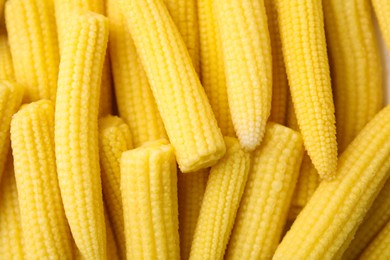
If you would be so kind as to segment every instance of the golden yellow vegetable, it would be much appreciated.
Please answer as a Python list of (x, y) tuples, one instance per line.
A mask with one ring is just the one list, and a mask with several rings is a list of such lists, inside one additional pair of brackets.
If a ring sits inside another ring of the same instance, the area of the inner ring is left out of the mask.
[(13, 63), (9, 45), (8, 41), (8, 37), (6, 33), (5, 28), (0, 28), (0, 79), (11, 80), (15, 80), (15, 76), (13, 67)]
[(389, 221), (386, 225), (375, 238), (368, 246), (364, 251), (360, 257), (359, 259), (372, 260), (385, 260), (390, 258), (390, 223)]
[(376, 18), (379, 24), (380, 30), (388, 50), (390, 50), (390, 26), (389, 28), (390, 22), (390, 4), (388, 1), (384, 0), (371, 0), (371, 3), (373, 7), (375, 12)]
[(112, 222), (111, 222), (107, 213), (106, 206), (105, 208), (105, 220), (106, 234), (107, 254), (107, 259), (114, 260), (121, 259), (120, 256), (114, 233), (112, 226)]

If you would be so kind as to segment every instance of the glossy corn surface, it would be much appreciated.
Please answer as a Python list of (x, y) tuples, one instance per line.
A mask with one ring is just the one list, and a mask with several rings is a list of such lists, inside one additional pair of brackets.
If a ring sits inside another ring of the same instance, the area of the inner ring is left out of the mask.
[(15, 76), (14, 71), (12, 58), (9, 45), (8, 38), (5, 28), (1, 28), (0, 31), (0, 79), (9, 80), (15, 80)]

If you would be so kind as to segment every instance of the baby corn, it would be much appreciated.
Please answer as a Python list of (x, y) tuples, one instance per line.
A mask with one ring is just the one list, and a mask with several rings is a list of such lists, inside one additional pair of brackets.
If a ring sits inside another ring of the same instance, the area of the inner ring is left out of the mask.
[(383, 37), (388, 50), (390, 50), (390, 2), (386, 0), (371, 0), (372, 5), (374, 9), (379, 25)]
[(104, 211), (105, 215), (105, 219), (106, 235), (107, 255), (107, 259), (114, 260), (120, 259), (115, 237), (112, 227), (112, 224), (107, 213), (106, 206)]
[(226, 150), (222, 135), (219, 129), (206, 95), (200, 83), (192, 64), (184, 42), (173, 22), (163, 2), (159, 0), (138, 0), (130, 1), (120, 0), (137, 50), (147, 75), (170, 141), (174, 148), (177, 161), (182, 172), (192, 172), (213, 165), (223, 156)]
[(306, 0), (300, 1), (280, 0), (276, 0), (283, 52), (290, 89), (298, 123), (304, 141), (305, 147), (314, 165), (323, 179), (332, 179), (336, 171), (337, 161), (337, 150), (335, 120), (334, 109), (330, 79), (324, 29), (323, 28), (323, 17), (321, 0)]
[(190, 259), (194, 260), (201, 259), (222, 259), (226, 248), (240, 202), (244, 190), (248, 175), (250, 163), (250, 155), (241, 149), (240, 145), (237, 139), (229, 137), (225, 137), (227, 148), (226, 155), (215, 165), (211, 168), (196, 227), (190, 254)]
[(108, 26), (107, 19), (100, 15), (88, 12), (84, 13), (76, 13), (71, 17), (72, 23), (68, 31), (67, 38), (63, 46), (59, 75), (58, 92), (55, 115), (55, 137), (58, 177), (66, 215), (69, 222), (73, 237), (84, 258), (91, 259), (106, 259), (105, 229), (99, 165), (98, 136), (98, 116), (101, 76), (108, 36)]
[(5, 29), (0, 29), (0, 79), (11, 80), (15, 80), (15, 76), (14, 72), (12, 59), (9, 46), (8, 39)]
[(336, 255), (341, 255), (351, 241), (358, 226), (362, 221), (366, 211), (370, 206), (389, 175), (390, 163), (390, 106), (387, 106), (370, 121), (340, 157), (337, 176), (333, 181), (322, 181), (308, 203), (299, 215), (277, 249), (273, 259), (333, 259)]
[(363, 252), (359, 259), (370, 260), (385, 260), (390, 258), (390, 222), (388, 222), (384, 228), (381, 231)]

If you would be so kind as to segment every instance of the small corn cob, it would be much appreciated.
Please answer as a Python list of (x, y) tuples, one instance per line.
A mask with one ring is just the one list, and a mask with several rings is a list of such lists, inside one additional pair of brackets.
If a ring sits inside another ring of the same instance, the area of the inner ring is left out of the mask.
[(190, 253), (190, 259), (194, 260), (199, 259), (222, 259), (229, 239), (230, 234), (233, 228), (234, 222), (247, 179), (250, 165), (250, 155), (241, 149), (240, 145), (237, 139), (229, 137), (225, 137), (227, 149), (226, 154), (218, 163), (211, 168), (197, 223)]
[(0, 259), (15, 259), (22, 260), (24, 259), (23, 244), (23, 237), (20, 217), (21, 219), (20, 213), (17, 189), (11, 153), (10, 153), (4, 173), (1, 179), (0, 192)]
[(54, 8), (52, 0), (10, 0), (6, 2), (5, 12), (6, 22), (16, 81), (25, 87), (24, 102), (29, 102), (41, 99), (50, 99), (54, 101), (56, 97), (59, 57), (57, 34), (55, 23)]
[(119, 0), (107, 0), (107, 11), (109, 19), (109, 25), (110, 33), (109, 48), (112, 65), (113, 76), (115, 84), (115, 91), (117, 104), (120, 116), (124, 119), (129, 126), (133, 137), (134, 146), (138, 147), (146, 142), (156, 140), (167, 137), (162, 120), (159, 113), (146, 75), (137, 53), (127, 24), (119, 4)]
[(276, 0), (282, 45), (283, 52), (290, 89), (298, 123), (304, 141), (305, 147), (314, 165), (322, 178), (327, 179), (333, 178), (336, 171), (337, 161), (337, 147), (334, 108), (331, 87), (323, 21), (322, 7), (321, 0), (306, 0), (302, 1)]
[(123, 214), (122, 199), (120, 191), (120, 159), (123, 152), (133, 147), (132, 146), (131, 134), (128, 126), (119, 117), (111, 116), (107, 116), (99, 119), (99, 147), (101, 167), (101, 175), (104, 200), (106, 204), (111, 222), (118, 244), (120, 251), (121, 258), (126, 257), (126, 246), (124, 230)]
[(273, 81), (272, 92), (272, 97), (271, 112), (269, 120), (276, 123), (285, 124), (286, 120), (287, 108), (287, 99), (289, 94), (287, 77), (284, 63), (281, 42), (278, 22), (277, 17), (277, 12), (275, 2), (275, 0), (264, 0), (265, 5), (268, 19), (268, 28), (270, 36), (271, 43), (272, 59), (272, 77)]
[(190, 251), (193, 238), (204, 194), (209, 173), (209, 169), (203, 169), (196, 172), (183, 174), (184, 173), (178, 173), (178, 183), (179, 223), (180, 245), (180, 249), (181, 259), (184, 260), (189, 258)]
[(123, 200), (127, 254), (127, 259), (180, 259), (179, 244), (178, 221), (177, 182), (175, 159), (172, 146), (156, 143), (152, 143), (130, 151), (124, 152), (121, 159), (121, 189)]
[(372, 5), (374, 9), (376, 17), (378, 21), (381, 32), (388, 50), (390, 50), (390, 2), (386, 0), (371, 0)]
[(10, 142), (10, 124), (12, 115), (18, 110), (22, 100), (24, 89), (22, 86), (14, 82), (4, 80), (0, 80), (0, 181), (7, 160), (7, 156), (9, 152)]
[(271, 259), (274, 252), (279, 242), (283, 230), (298, 174), (303, 154), (303, 142), (300, 134), (288, 128), (275, 124), (271, 123), (267, 125), (265, 135), (261, 147), (255, 150), (252, 156), (252, 166), (248, 176), (248, 180), (237, 215), (225, 258), (228, 259)]
[(13, 66), (12, 58), (8, 41), (8, 37), (6, 33), (5, 28), (0, 28), (0, 79), (11, 80), (15, 80), (15, 76)]
[(14, 158), (16, 183), (17, 183), (19, 201), (21, 216), (21, 223), (23, 231), (25, 255), (27, 259), (37, 259), (60, 258), (70, 259), (72, 255), (72, 251), (69, 227), (66, 219), (60, 192), (57, 175), (55, 162), (54, 139), (54, 106), (52, 102), (48, 100), (41, 100), (24, 106), (13, 117), (11, 124), (11, 132), (12, 150)]
[(107, 250), (107, 259), (113, 260), (122, 259), (126, 258), (124, 256), (121, 258), (119, 252), (117, 245), (117, 244), (112, 226), (112, 221), (110, 221), (110, 219), (107, 213), (106, 206), (104, 211), (105, 215), (106, 238)]
[(370, 260), (385, 260), (390, 258), (390, 220), (386, 225), (375, 238), (364, 251), (360, 257), (359, 259)]
[(331, 63), (331, 67), (336, 114), (337, 132), (337, 141), (340, 154), (365, 125), (382, 107), (383, 102), (382, 87), (382, 67), (380, 59), (380, 55), (371, 14), (370, 0), (341, 1), (337, 0), (324, 0), (323, 2), (326, 32)]
[(374, 199), (390, 174), (390, 106), (387, 106), (368, 123), (340, 157), (337, 175), (333, 181), (322, 181), (308, 203), (299, 215), (277, 249), (273, 259), (333, 259), (336, 255), (340, 256), (350, 243), (357, 228)]
[(104, 218), (99, 165), (98, 136), (98, 119), (99, 99), (101, 76), (108, 36), (108, 23), (106, 18), (100, 15), (89, 12), (76, 13), (71, 17), (72, 23), (68, 31), (68, 36), (63, 46), (60, 67), (58, 87), (58, 95), (55, 114), (55, 138), (58, 176), (65, 210), (75, 241), (83, 256), (88, 259), (105, 259), (106, 255)]
[(249, 151), (254, 150), (260, 143), (264, 134), (267, 120), (270, 114), (272, 95), (272, 62), (270, 40), (268, 29), (266, 12), (264, 5), (264, 1), (241, 0), (216, 0), (214, 3), (214, 9), (218, 27), (221, 34), (224, 63), (227, 86), (228, 99), (234, 127), (242, 147)]
[(221, 132), (218, 127), (210, 105), (193, 67), (186, 47), (163, 2), (159, 0), (138, 0), (130, 1), (120, 0), (136, 47), (148, 78), (170, 141), (174, 148), (177, 161), (182, 172), (195, 171), (215, 164), (224, 154), (226, 149)]
[(198, 23), (197, 4), (197, 0), (188, 0), (184, 1), (180, 0), (164, 0), (166, 6), (170, 14), (182, 37), (186, 45), (194, 67), (197, 73), (199, 74), (199, 30)]
[(367, 213), (362, 223), (359, 227), (351, 243), (346, 251), (343, 256), (343, 259), (356, 259), (357, 257), (370, 242), (379, 232), (386, 224), (390, 219), (390, 180), (388, 180), (383, 187)]
[(198, 8), (200, 51), (200, 64), (201, 70), (200, 77), (221, 131), (224, 136), (236, 137), (235, 133), (229, 107), (228, 100), (222, 49), (222, 44), (218, 30), (217, 31), (216, 21), (213, 8), (213, 0), (198, 0)]

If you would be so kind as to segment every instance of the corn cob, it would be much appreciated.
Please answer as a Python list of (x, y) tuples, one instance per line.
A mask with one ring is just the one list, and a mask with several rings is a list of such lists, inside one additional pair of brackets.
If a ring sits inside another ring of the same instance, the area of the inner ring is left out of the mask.
[(107, 0), (107, 11), (109, 19), (110, 31), (109, 49), (111, 58), (115, 88), (116, 99), (120, 116), (122, 117), (129, 126), (133, 137), (134, 146), (138, 147), (147, 141), (151, 141), (167, 137), (162, 120), (158, 111), (157, 106), (150, 88), (148, 80), (137, 53), (126, 22), (119, 4), (119, 0)]
[(217, 31), (216, 21), (213, 8), (213, 0), (198, 0), (198, 9), (200, 49), (200, 64), (201, 70), (200, 77), (221, 131), (224, 136), (236, 137), (232, 121), (228, 102), (226, 82), (223, 59), (222, 48), (222, 44), (218, 30)]
[(246, 183), (248, 175), (250, 163), (250, 155), (240, 148), (240, 145), (237, 139), (229, 137), (225, 137), (227, 149), (226, 155), (214, 166), (211, 168), (196, 227), (190, 253), (190, 259), (222, 259), (233, 227), (234, 221)]
[(279, 242), (287, 216), (290, 203), (299, 171), (299, 169), (303, 154), (303, 142), (300, 134), (288, 128), (275, 124), (271, 123), (267, 125), (265, 135), (261, 147), (255, 150), (252, 156), (252, 166), (248, 176), (248, 180), (237, 215), (225, 258), (228, 259), (270, 259), (272, 256)]
[(194, 69), (184, 43), (163, 2), (158, 0), (142, 0), (128, 1), (120, 0), (129, 25), (130, 30), (134, 40), (135, 45), (139, 51), (139, 55), (148, 78), (170, 141), (174, 148), (177, 161), (182, 172), (195, 171), (213, 165), (224, 155), (226, 148), (220, 131), (207, 98)]
[(332, 259), (337, 255), (341, 255), (351, 241), (356, 230), (380, 189), (389, 175), (390, 161), (390, 106), (387, 106), (368, 123), (340, 157), (337, 176), (332, 182), (322, 181), (308, 203), (299, 215), (277, 249), (273, 259), (322, 259)]
[(322, 178), (327, 179), (333, 178), (336, 171), (337, 161), (337, 150), (335, 120), (334, 109), (330, 79), (325, 37), (323, 26), (323, 18), (321, 0), (307, 0), (303, 1), (277, 0), (278, 22), (279, 22), (283, 52), (290, 89), (298, 123), (300, 128), (306, 149), (314, 165)]
[(388, 50), (390, 50), (390, 27), (389, 29), (390, 21), (390, 4), (388, 1), (384, 0), (371, 0), (372, 5), (374, 9), (376, 17), (378, 21), (381, 32)]
[(198, 218), (202, 201), (206, 186), (208, 176), (209, 172), (209, 169), (203, 169), (197, 172), (182, 174), (184, 173), (178, 173), (178, 182), (179, 216), (180, 251), (181, 257), (182, 260), (189, 258), (190, 251), (194, 233)]
[(331, 65), (331, 69), (333, 84), (333, 90), (335, 94), (335, 102), (337, 130), (337, 140), (340, 154), (370, 119), (381, 109), (383, 103), (382, 86), (382, 70), (379, 51), (374, 29), (374, 25), (372, 20), (369, 0), (344, 1), (334, 0), (323, 0), (326, 29)]
[(27, 259), (33, 259), (62, 258), (70, 259), (72, 255), (71, 242), (69, 228), (64, 211), (58, 181), (55, 163), (54, 138), (54, 107), (52, 102), (48, 100), (41, 100), (25, 106), (14, 115), (11, 124), (11, 137), (15, 168), (15, 176), (18, 189), (18, 193), (21, 216), (21, 223), (23, 231), (25, 255)]
[(11, 80), (15, 80), (15, 76), (14, 72), (12, 59), (9, 46), (8, 39), (5, 29), (6, 28), (0, 28), (0, 79)]
[(121, 159), (121, 189), (123, 200), (127, 254), (127, 259), (180, 259), (179, 245), (178, 222), (177, 184), (176, 167), (172, 146), (157, 143), (153, 143), (130, 151), (124, 152)]
[(63, 47), (59, 76), (58, 89), (58, 97), (56, 105), (55, 122), (55, 138), (58, 176), (66, 214), (69, 222), (74, 239), (83, 256), (88, 259), (105, 259), (106, 255), (104, 219), (100, 175), (98, 144), (98, 115), (100, 86), (101, 76), (108, 35), (108, 24), (107, 19), (100, 15), (88, 12), (78, 14), (74, 14), (71, 18), (72, 23), (69, 29), (67, 39)]
[(29, 102), (41, 99), (50, 99), (54, 101), (56, 97), (57, 79), (58, 75), (59, 55), (57, 35), (55, 24), (54, 9), (52, 0), (10, 0), (6, 2), (5, 12), (6, 22), (16, 81), (25, 87), (24, 102)]
[(118, 249), (117, 244), (112, 226), (112, 222), (108, 216), (106, 206), (104, 211), (105, 215), (105, 220), (106, 234), (107, 254), (107, 259), (114, 260), (120, 259), (124, 259), (125, 257), (126, 256), (121, 257)]
[(99, 119), (99, 146), (101, 167), (102, 169), (101, 173), (103, 193), (104, 199), (107, 206), (108, 212), (111, 222), (118, 244), (120, 251), (121, 258), (126, 257), (126, 246), (124, 230), (123, 214), (122, 199), (120, 191), (120, 158), (123, 152), (131, 148), (132, 148), (131, 134), (128, 126), (120, 118), (112, 116), (107, 116)]
[(235, 130), (242, 147), (249, 151), (254, 150), (260, 143), (264, 135), (266, 123), (270, 113), (272, 96), (272, 69), (271, 64), (272, 60), (266, 13), (264, 5), (264, 1), (238, 0), (215, 0), (214, 5), (215, 15), (221, 36), (229, 105)]
[(370, 260), (385, 260), (390, 258), (390, 222), (388, 222), (384, 228), (381, 231), (363, 252), (359, 259)]
[(189, 0), (185, 1), (179, 0), (164, 0), (166, 6), (185, 43), (193, 64), (195, 70), (199, 75), (199, 29), (198, 25), (197, 4), (197, 0)]
[(344, 259), (355, 259), (386, 224), (390, 219), (390, 180), (388, 180), (377, 197), (367, 213), (362, 223), (359, 227), (349, 247), (346, 251), (343, 256)]
[(11, 157), (11, 152), (8, 157), (7, 164), (1, 180), (0, 191), (0, 259), (15, 259), (22, 260), (24, 259), (23, 246), (23, 240), (22, 229), (20, 219), (20, 213), (17, 189), (14, 172), (12, 156)]

